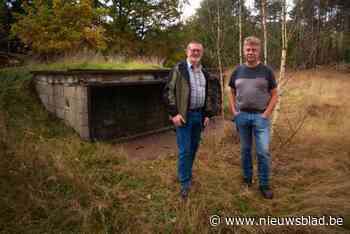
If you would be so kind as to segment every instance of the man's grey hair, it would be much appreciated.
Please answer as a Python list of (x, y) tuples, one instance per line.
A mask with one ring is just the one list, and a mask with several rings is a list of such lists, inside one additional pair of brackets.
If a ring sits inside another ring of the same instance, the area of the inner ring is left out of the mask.
[(261, 40), (258, 38), (254, 36), (248, 36), (250, 37), (246, 37), (244, 40), (244, 45), (255, 45), (261, 47)]
[(191, 40), (187, 45), (186, 49), (188, 49), (190, 44), (198, 44), (202, 46), (203, 49), (203, 44), (200, 42), (196, 40)]

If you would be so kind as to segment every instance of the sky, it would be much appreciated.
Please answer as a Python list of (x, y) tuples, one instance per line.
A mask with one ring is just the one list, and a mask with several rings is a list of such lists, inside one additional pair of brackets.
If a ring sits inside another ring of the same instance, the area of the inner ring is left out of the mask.
[[(199, 8), (200, 4), (203, 1), (201, 0), (191, 0), (188, 2), (190, 3), (185, 6), (183, 17), (185, 19), (191, 16), (195, 13), (196, 9)], [(246, 0), (245, 3), (245, 4), (248, 8), (253, 6), (253, 0)]]
[[(184, 9), (183, 18), (184, 20), (191, 16), (195, 13), (196, 9), (199, 8), (200, 4), (203, 1), (201, 0), (189, 0), (190, 4), (187, 4)], [(254, 0), (245, 0), (245, 5), (249, 10), (249, 8), (253, 8), (254, 4)], [(287, 5), (290, 5), (292, 1), (291, 0), (287, 0)]]
[(185, 19), (193, 15), (194, 14), (196, 9), (199, 8), (200, 4), (200, 2), (203, 0), (193, 0), (189, 1), (190, 3), (191, 4), (186, 4), (186, 6), (184, 8), (183, 18)]

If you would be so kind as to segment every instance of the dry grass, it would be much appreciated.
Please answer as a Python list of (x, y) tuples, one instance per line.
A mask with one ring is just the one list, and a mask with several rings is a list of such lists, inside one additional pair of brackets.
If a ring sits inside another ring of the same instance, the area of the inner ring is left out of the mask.
[(79, 53), (75, 53), (72, 55), (68, 54), (46, 64), (40, 64), (35, 60), (30, 60), (26, 61), (26, 66), (34, 70), (56, 70), (79, 69), (159, 69), (163, 68), (162, 63), (158, 58), (148, 58), (140, 57), (129, 59), (119, 55), (104, 55), (89, 51), (83, 51)]
[[(179, 186), (176, 180), (176, 168), (177, 158), (175, 154), (148, 161), (140, 161), (130, 160), (123, 150), (107, 143), (90, 143), (81, 141), (75, 133), (64, 126), (62, 122), (48, 115), (28, 89), (26, 82), (6, 90), (13, 95), (1, 93), (0, 138), (1, 155), (0, 168), (0, 232), (7, 233), (217, 233), (348, 233), (350, 228), (350, 184), (349, 180), (350, 162), (350, 123), (349, 118), (350, 108), (346, 98), (350, 85), (347, 75), (339, 73), (334, 74), (330, 71), (308, 71), (295, 74), (283, 99), (282, 110), (272, 147), (273, 162), (272, 181), (275, 196), (274, 200), (265, 200), (259, 195), (256, 179), (252, 188), (248, 189), (241, 185), (239, 150), (239, 145), (231, 124), (227, 123), (224, 136), (207, 138), (203, 140), (194, 169), (194, 184), (188, 202), (184, 203), (179, 198)], [(320, 226), (226, 226), (210, 227), (208, 217), (215, 214), (223, 216), (235, 216), (333, 215), (344, 216), (347, 224), (342, 227)], [(307, 117), (304, 126), (288, 144), (280, 147), (305, 114)]]

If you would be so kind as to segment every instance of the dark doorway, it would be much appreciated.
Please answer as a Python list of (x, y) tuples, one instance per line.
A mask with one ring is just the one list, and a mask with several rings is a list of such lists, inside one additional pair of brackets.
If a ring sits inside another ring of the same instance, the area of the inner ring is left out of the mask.
[(165, 128), (169, 126), (168, 116), (165, 105), (162, 102), (162, 91), (165, 83), (151, 84), (137, 84), (118, 86), (90, 86), (90, 117), (91, 135), (92, 139), (107, 139), (128, 137)]

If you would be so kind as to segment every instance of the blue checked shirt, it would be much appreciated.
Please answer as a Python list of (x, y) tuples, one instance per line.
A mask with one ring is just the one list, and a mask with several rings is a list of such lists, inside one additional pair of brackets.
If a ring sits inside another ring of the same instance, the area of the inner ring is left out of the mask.
[(201, 108), (204, 106), (205, 100), (205, 90), (206, 82), (203, 72), (202, 74), (202, 69), (201, 64), (198, 68), (194, 69), (192, 65), (187, 61), (188, 68), (190, 76), (191, 96), (190, 105), (190, 109), (194, 109)]

